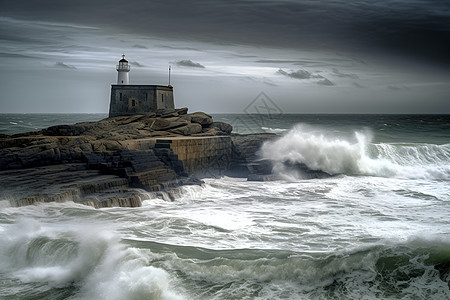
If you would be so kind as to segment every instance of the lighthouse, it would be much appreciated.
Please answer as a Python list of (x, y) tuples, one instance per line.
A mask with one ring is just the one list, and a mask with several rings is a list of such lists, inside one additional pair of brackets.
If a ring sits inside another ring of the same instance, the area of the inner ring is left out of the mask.
[(143, 115), (151, 113), (161, 113), (173, 111), (175, 107), (174, 104), (173, 87), (169, 84), (168, 86), (160, 85), (138, 85), (129, 83), (129, 77), (130, 67), (123, 54), (122, 58), (116, 68), (118, 72), (118, 79), (117, 84), (111, 85), (111, 92), (109, 117), (136, 115)]
[(118, 72), (118, 79), (117, 84), (120, 85), (128, 85), (129, 83), (129, 75), (130, 67), (127, 60), (125, 58), (125, 54), (123, 54), (121, 59), (116, 67), (116, 69)]

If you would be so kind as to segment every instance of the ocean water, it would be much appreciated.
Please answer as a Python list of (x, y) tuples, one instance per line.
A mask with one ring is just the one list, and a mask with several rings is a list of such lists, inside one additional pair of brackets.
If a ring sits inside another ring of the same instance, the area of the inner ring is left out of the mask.
[[(275, 132), (280, 138), (263, 145), (259, 157), (272, 160), (279, 180), (254, 183), (243, 178), (222, 177), (205, 179), (204, 186), (184, 186), (180, 195), (174, 202), (157, 199), (142, 190), (143, 207), (97, 209), (72, 203), (46, 203), (18, 208), (10, 207), (6, 201), (0, 201), (0, 299), (450, 299), (450, 116), (338, 115), (215, 115), (215, 120), (232, 123), (238, 132)], [(298, 164), (333, 175), (325, 178), (306, 179)], [(42, 124), (30, 122), (26, 114), (20, 120), (39, 128)]]
[(11, 135), (26, 132), (37, 131), (54, 125), (69, 124), (74, 124), (80, 122), (85, 122), (98, 121), (108, 117), (108, 114), (103, 114), (99, 113), (93, 114), (60, 114), (56, 113), (52, 114), (0, 114), (0, 134), (4, 134)]

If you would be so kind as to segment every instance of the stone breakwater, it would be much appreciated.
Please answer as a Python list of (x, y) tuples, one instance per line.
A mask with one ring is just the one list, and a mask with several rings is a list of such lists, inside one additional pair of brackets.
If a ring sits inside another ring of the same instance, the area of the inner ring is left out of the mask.
[(92, 206), (97, 208), (117, 206), (126, 207), (138, 207), (149, 196), (148, 192), (173, 200), (180, 186), (190, 184), (202, 184), (201, 178), (226, 175), (247, 177), (251, 171), (248, 166), (257, 158), (257, 151), (264, 141), (275, 136), (266, 134), (246, 135), (232, 135), (232, 125), (220, 122), (214, 122), (211, 116), (201, 112), (187, 114), (187, 108), (143, 115), (110, 118), (95, 122), (88, 122), (71, 125), (56, 125), (40, 131), (0, 137), (0, 199), (8, 201), (11, 206), (20, 206), (53, 201), (72, 201)]

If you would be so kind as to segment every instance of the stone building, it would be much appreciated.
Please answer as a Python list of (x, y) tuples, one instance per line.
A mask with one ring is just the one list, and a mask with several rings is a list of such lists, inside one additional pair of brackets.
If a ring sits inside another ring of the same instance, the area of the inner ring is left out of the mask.
[(129, 75), (130, 67), (124, 54), (115, 69), (118, 71), (118, 79), (117, 84), (111, 86), (111, 93), (109, 117), (143, 114), (146, 114), (162, 110), (169, 110), (174, 109), (173, 87), (169, 85), (168, 86), (156, 85), (129, 85)]

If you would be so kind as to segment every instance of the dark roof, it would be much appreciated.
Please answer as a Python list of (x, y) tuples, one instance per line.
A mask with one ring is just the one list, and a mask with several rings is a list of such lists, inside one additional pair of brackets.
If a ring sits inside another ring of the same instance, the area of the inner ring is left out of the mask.
[(129, 62), (123, 58), (118, 62)]

